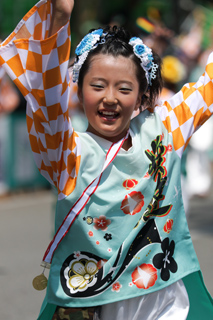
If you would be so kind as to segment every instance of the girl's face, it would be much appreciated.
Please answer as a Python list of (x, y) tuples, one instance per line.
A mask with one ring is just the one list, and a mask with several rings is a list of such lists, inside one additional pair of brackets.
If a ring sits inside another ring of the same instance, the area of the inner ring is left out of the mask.
[(113, 57), (112, 55), (98, 54), (91, 59), (90, 67), (88, 71), (85, 75), (83, 81), (82, 89), (79, 89), (79, 98), (83, 105), (89, 124), (87, 131), (95, 134), (112, 142), (116, 142), (124, 137), (129, 127), (130, 121), (133, 111), (137, 110), (141, 104), (142, 93), (139, 92), (139, 84), (136, 75), (136, 66), (132, 60), (123, 56)]

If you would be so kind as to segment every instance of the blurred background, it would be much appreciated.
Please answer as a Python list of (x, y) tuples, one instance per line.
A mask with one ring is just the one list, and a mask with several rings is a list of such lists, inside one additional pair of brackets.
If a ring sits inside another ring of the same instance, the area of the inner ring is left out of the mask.
[[(127, 27), (133, 35), (141, 37), (145, 43), (159, 54), (163, 60), (164, 89), (160, 98), (163, 100), (168, 98), (180, 89), (185, 82), (195, 82), (203, 72), (207, 58), (212, 49), (213, 43), (213, 2), (208, 0), (118, 0), (114, 1), (96, 0), (79, 0), (75, 2), (75, 6), (71, 21), (72, 39), (71, 59), (74, 57), (74, 49), (81, 39), (90, 29), (109, 24), (115, 24)], [(48, 184), (40, 175), (34, 165), (26, 132), (25, 113), (25, 100), (4, 73), (4, 71), (0, 69), (0, 195), (22, 189), (49, 188)], [(213, 155), (212, 148), (213, 142), (212, 121), (209, 121), (192, 140), (183, 157), (182, 166), (183, 179), (187, 185), (185, 196), (186, 210), (190, 198), (196, 194), (203, 196), (208, 195), (211, 182), (210, 172)], [(0, 0), (0, 39), (5, 39), (12, 31), (23, 16), (36, 2), (32, 0)], [(70, 112), (74, 123), (84, 131), (86, 125), (86, 120), (80, 108), (76, 94), (76, 88), (72, 86), (70, 98)], [(193, 165), (188, 166), (189, 158)]]
[[(0, 318), (13, 320), (36, 319), (44, 294), (33, 289), (31, 284), (32, 278), (42, 272), (39, 266), (40, 261), (53, 233), (54, 207), (56, 199), (56, 194), (49, 184), (39, 173), (34, 163), (28, 139), (25, 115), (26, 104), (24, 98), (6, 75), (3, 69), (0, 70), (0, 247)], [(90, 29), (109, 24), (114, 24), (127, 27), (133, 35), (141, 37), (143, 41), (160, 55), (163, 61), (163, 70), (164, 86), (160, 99), (165, 101), (181, 88), (184, 83), (197, 81), (198, 77), (204, 72), (206, 62), (209, 54), (213, 48), (213, 2), (208, 0), (107, 0), (76, 0), (71, 22), (72, 42), (71, 60), (74, 56), (74, 48), (82, 38)], [(184, 153), (182, 161), (182, 183), (184, 203), (191, 233), (207, 287), (213, 296), (213, 279), (212, 275), (213, 265), (213, 217), (212, 213), (213, 199), (212, 174), (213, 170), (213, 123), (211, 118), (193, 137)], [(5, 39), (13, 30), (22, 17), (37, 2), (32, 0), (0, 0), (0, 39)], [(76, 95), (76, 87), (72, 85), (70, 96), (70, 113), (74, 126), (81, 131), (86, 130), (86, 122)]]
[[(197, 6), (202, 6), (211, 10), (213, 5), (211, 0), (144, 0), (118, 0), (114, 1), (94, 0), (87, 1), (83, 0), (76, 1), (74, 10), (76, 17), (77, 25), (75, 24), (74, 32), (77, 34), (87, 32), (88, 28), (92, 27), (97, 23), (105, 24), (118, 17), (122, 23), (132, 29), (137, 18), (140, 16), (148, 17), (156, 19), (160, 19), (165, 23), (167, 27), (178, 33), (180, 32), (182, 24), (188, 15), (192, 15)], [(0, 28), (3, 39), (9, 34), (23, 16), (36, 2), (32, 0), (1, 0), (0, 5)]]

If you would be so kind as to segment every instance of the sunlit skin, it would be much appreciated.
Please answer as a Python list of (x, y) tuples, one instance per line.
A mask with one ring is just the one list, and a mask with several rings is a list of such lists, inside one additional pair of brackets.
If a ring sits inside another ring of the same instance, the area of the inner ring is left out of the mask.
[[(136, 75), (136, 66), (131, 59), (121, 56), (113, 57), (112, 55), (98, 54), (92, 58), (90, 67), (84, 78), (83, 83), (82, 90), (79, 89), (79, 98), (82, 104), (89, 123), (87, 131), (95, 134), (112, 142), (116, 142), (125, 136), (129, 127), (132, 113), (138, 109), (141, 104), (141, 100), (142, 94), (139, 90), (139, 84)], [(123, 146), (127, 150), (131, 145), (131, 137), (125, 143)]]

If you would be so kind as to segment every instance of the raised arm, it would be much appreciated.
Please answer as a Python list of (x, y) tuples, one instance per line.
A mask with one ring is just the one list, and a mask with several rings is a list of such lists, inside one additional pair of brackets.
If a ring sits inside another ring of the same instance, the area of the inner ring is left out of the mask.
[(74, 0), (51, 0), (53, 8), (52, 15), (51, 23), (50, 25), (49, 36), (50, 36), (56, 33), (70, 18), (74, 5)]
[[(40, 0), (23, 18), (12, 33), (3, 43), (0, 47), (0, 63), (23, 94), (27, 102), (27, 123), (30, 142), (36, 164), (42, 175), (52, 184), (58, 189), (58, 198), (62, 199), (71, 193), (75, 187), (80, 161), (80, 141), (77, 134), (73, 130), (69, 116), (68, 108), (69, 90), (69, 81), (68, 65), (70, 53), (70, 33), (69, 18), (73, 8), (74, 0)], [(48, 37), (49, 33), (53, 36)]]
[(161, 106), (156, 108), (156, 110), (168, 131), (172, 136), (174, 147), (178, 155), (181, 157), (191, 137), (196, 130), (212, 115), (213, 111), (213, 51), (209, 56), (204, 74), (200, 77), (196, 83), (186, 83), (181, 90)]

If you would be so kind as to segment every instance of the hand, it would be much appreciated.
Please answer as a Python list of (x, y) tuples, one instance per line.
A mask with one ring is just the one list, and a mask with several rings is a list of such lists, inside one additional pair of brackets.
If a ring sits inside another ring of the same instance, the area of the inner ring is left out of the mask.
[(53, 8), (53, 12), (51, 22), (49, 33), (49, 37), (50, 36), (57, 32), (70, 18), (74, 5), (74, 0), (51, 0)]

